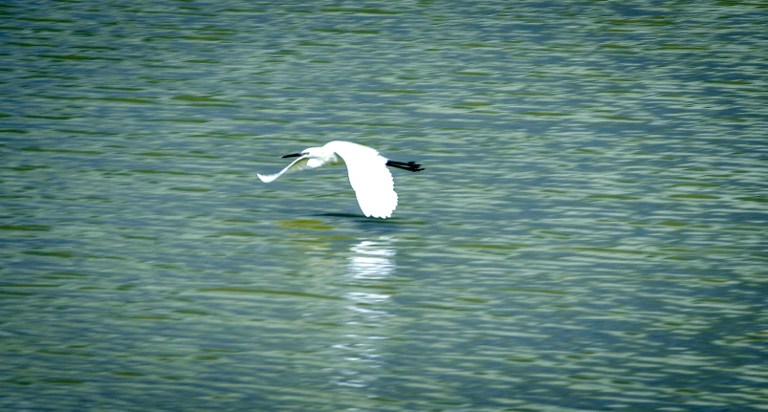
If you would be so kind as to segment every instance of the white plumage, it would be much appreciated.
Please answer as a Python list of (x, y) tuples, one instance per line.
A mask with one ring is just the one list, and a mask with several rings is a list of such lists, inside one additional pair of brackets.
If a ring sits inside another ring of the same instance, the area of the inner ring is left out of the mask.
[(350, 183), (355, 192), (361, 210), (367, 217), (386, 218), (391, 216), (398, 203), (398, 197), (394, 189), (393, 177), (387, 166), (395, 167), (416, 172), (424, 169), (419, 165), (413, 162), (403, 162), (391, 161), (381, 155), (375, 149), (355, 143), (344, 141), (332, 141), (321, 147), (310, 147), (298, 153), (282, 156), (284, 157), (299, 157), (278, 173), (270, 175), (256, 174), (263, 183), (270, 183), (286, 173), (307, 169), (312, 169), (327, 165), (346, 164)]

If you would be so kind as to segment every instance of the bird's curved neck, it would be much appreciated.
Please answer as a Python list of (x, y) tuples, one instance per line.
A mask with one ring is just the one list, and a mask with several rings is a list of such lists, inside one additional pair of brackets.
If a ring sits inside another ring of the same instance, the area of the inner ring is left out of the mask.
[(320, 156), (314, 157), (310, 157), (306, 164), (310, 168), (316, 168), (324, 166), (328, 166), (337, 165), (343, 163), (340, 157), (335, 154), (336, 153), (330, 152), (332, 153), (327, 153)]

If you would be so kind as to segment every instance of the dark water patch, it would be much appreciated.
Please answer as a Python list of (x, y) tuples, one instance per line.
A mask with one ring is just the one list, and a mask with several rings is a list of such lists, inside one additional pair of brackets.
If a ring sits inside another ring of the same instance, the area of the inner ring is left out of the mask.
[(327, 299), (339, 299), (335, 297), (302, 292), (277, 290), (256, 289), (236, 288), (205, 288), (198, 291), (208, 293), (245, 293), (262, 294), (281, 295), (304, 298)]

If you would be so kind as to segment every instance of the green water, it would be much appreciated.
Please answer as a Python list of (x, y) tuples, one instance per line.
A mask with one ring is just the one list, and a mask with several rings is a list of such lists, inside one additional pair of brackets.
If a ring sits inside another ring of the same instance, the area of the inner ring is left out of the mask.
[[(360, 2), (20, 1), (0, 4), (0, 409), (6, 410), (565, 411), (623, 410), (704, 411), (765, 411), (767, 403), (768, 214), (767, 10), (762, 3), (729, 1), (677, 2)], [(274, 173), (287, 163), (279, 156), (340, 138), (374, 146), (391, 159), (423, 163), (423, 173), (393, 172), (401, 203), (391, 220), (366, 219), (360, 213), (343, 168), (294, 174), (264, 186), (254, 173)]]

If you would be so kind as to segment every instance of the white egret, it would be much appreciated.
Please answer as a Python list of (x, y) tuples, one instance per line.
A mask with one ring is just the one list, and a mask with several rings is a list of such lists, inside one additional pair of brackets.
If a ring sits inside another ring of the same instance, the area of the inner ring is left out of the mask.
[(284, 158), (299, 157), (278, 173), (270, 175), (256, 174), (263, 183), (270, 183), (286, 173), (296, 171), (316, 168), (327, 165), (339, 165), (345, 162), (350, 183), (355, 192), (361, 210), (367, 217), (386, 218), (391, 216), (398, 203), (398, 197), (394, 189), (393, 178), (387, 166), (398, 168), (415, 172), (424, 170), (421, 165), (414, 162), (401, 162), (389, 160), (381, 155), (375, 149), (355, 143), (344, 141), (332, 141), (321, 147), (310, 147), (298, 153), (281, 156)]

